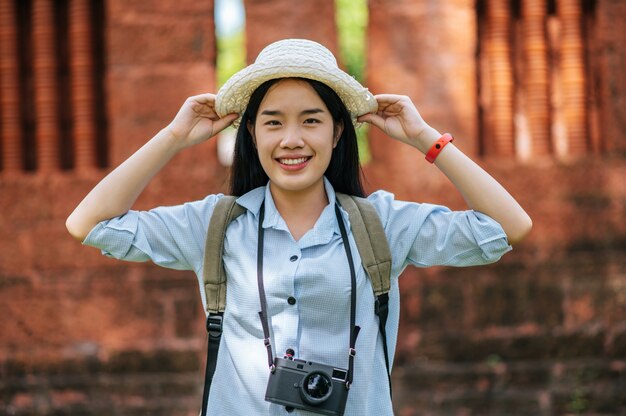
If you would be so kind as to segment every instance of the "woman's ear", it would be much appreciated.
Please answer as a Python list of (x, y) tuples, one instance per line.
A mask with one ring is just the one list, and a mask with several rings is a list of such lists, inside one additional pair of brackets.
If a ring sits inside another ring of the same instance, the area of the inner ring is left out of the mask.
[(256, 149), (256, 139), (254, 131), (254, 124), (249, 120), (247, 120), (246, 124), (246, 128), (247, 128), (252, 139), (252, 141)]
[(343, 132), (344, 128), (343, 120), (339, 120), (341, 121), (335, 123), (334, 126), (333, 149), (337, 146)]

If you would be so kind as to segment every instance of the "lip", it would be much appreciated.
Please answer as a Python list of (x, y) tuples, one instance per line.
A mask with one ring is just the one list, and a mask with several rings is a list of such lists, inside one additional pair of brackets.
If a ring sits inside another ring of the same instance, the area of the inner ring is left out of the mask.
[[(278, 157), (274, 159), (277, 164), (283, 169), (289, 171), (295, 171), (300, 170), (306, 167), (309, 163), (313, 156), (297, 155), (290, 155), (288, 156)], [(288, 165), (280, 162), (281, 159), (299, 159), (302, 158), (307, 159), (303, 162), (296, 164), (292, 164)]]

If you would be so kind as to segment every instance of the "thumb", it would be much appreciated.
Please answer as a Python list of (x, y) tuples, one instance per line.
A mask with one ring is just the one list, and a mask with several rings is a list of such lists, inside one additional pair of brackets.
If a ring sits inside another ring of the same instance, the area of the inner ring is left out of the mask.
[(216, 134), (220, 132), (232, 124), (239, 116), (239, 114), (235, 113), (231, 113), (219, 119), (214, 122), (214, 129), (215, 133), (213, 134)]

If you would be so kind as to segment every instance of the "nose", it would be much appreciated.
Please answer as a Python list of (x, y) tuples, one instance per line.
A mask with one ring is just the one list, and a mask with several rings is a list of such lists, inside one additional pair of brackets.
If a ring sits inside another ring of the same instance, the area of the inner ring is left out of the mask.
[(304, 142), (302, 137), (302, 133), (299, 126), (290, 126), (285, 130), (285, 134), (282, 139), (280, 143), (280, 147), (289, 149), (300, 148), (304, 146)]

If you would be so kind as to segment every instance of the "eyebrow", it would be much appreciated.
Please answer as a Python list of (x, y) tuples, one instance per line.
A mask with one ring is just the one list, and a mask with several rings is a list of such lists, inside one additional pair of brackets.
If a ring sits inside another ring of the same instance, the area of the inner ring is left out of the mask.
[[(299, 114), (302, 115), (309, 115), (319, 113), (323, 113), (324, 111), (323, 109), (319, 108), (311, 108), (313, 109), (308, 109), (304, 110)], [(276, 110), (265, 110), (261, 112), (261, 115), (274, 116), (279, 115), (283, 115), (282, 111)]]

